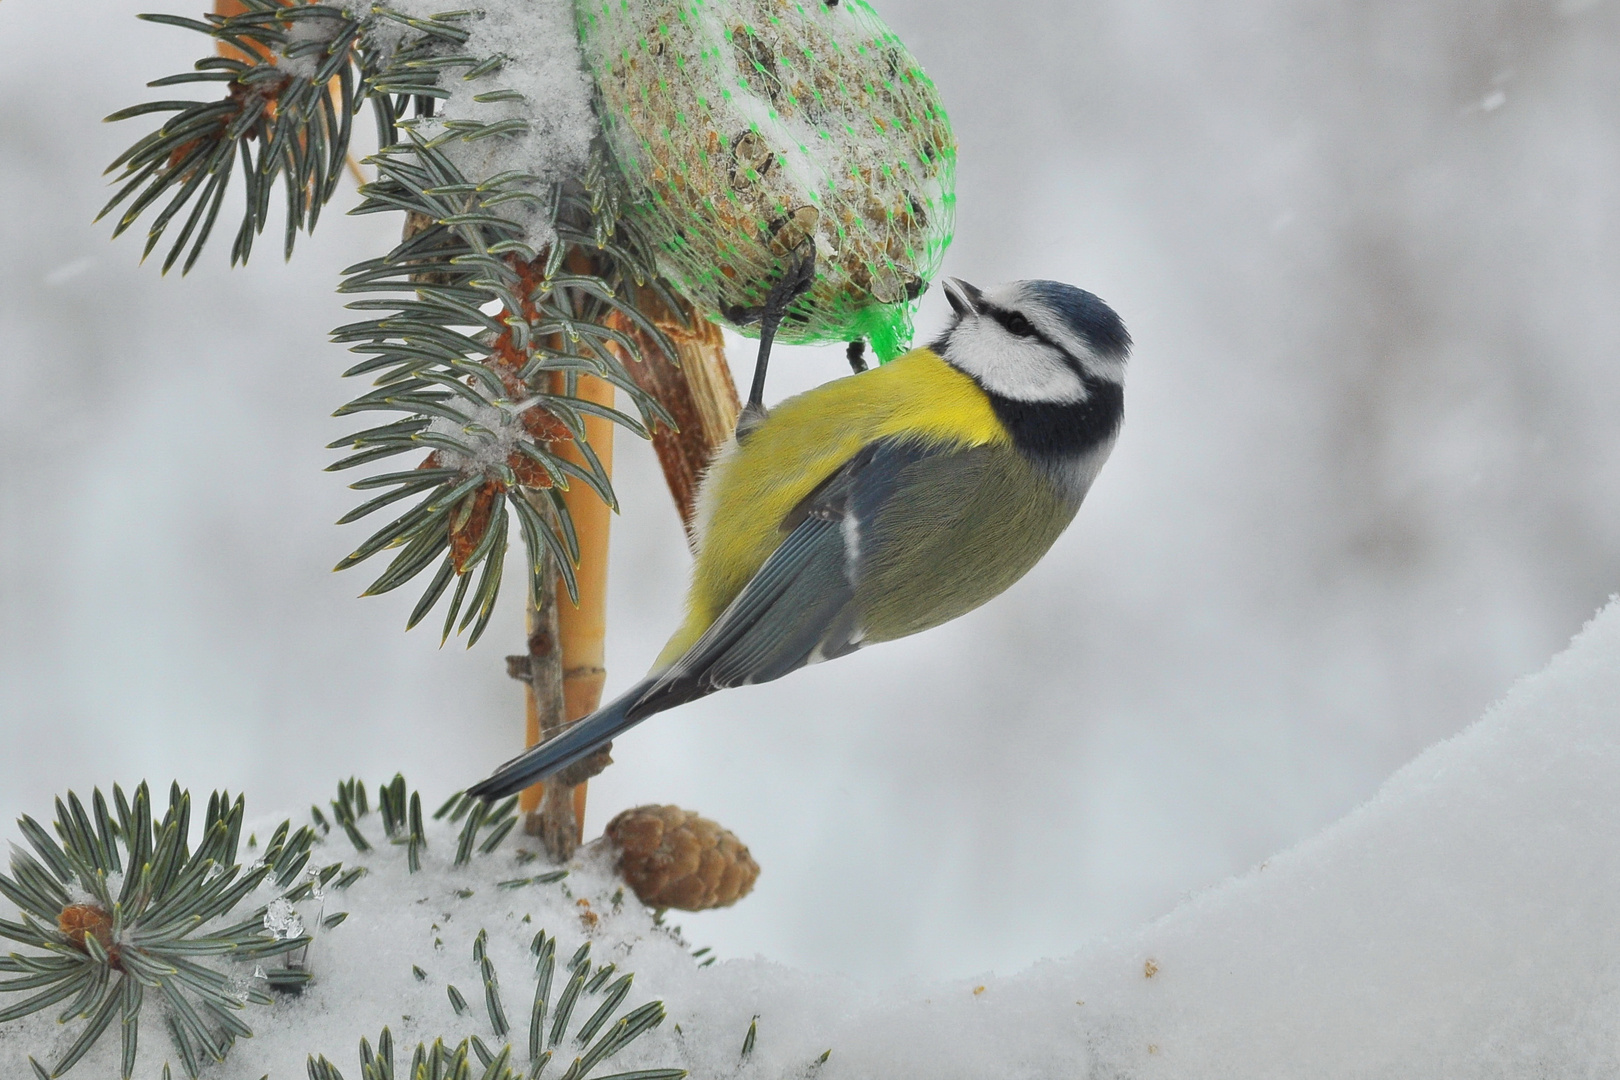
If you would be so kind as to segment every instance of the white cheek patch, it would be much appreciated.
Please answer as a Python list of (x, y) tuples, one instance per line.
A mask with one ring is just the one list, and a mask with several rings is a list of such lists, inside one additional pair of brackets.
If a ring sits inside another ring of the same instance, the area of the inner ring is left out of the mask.
[(1018, 338), (1004, 331), (999, 324), (983, 316), (965, 318), (951, 334), (949, 349), (951, 362), (978, 381), (988, 392), (1016, 401), (1067, 404), (1084, 402), (1089, 396), (1083, 381), (1060, 354), (1036, 338)]
[(1087, 340), (1075, 332), (1070, 324), (1057, 317), (1026, 289), (1026, 282), (1015, 282), (987, 292), (987, 300), (1006, 310), (1015, 310), (1025, 314), (1042, 334), (1078, 360), (1089, 376), (1105, 381), (1124, 385), (1126, 362), (1124, 356), (1106, 357), (1098, 354)]

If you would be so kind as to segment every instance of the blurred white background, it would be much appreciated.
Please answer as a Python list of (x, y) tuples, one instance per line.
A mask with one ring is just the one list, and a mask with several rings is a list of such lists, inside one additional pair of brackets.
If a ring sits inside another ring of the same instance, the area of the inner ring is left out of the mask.
[[(616, 767), (592, 784), (589, 834), (626, 805), (668, 800), (737, 830), (765, 867), (757, 892), (734, 910), (682, 919), (694, 940), (807, 968), (877, 976), (1007, 972), (1140, 923), (1338, 818), (1422, 747), (1455, 732), (1556, 651), (1620, 583), (1620, 4), (1587, 0), (1242, 0), (1056, 0), (1009, 5), (955, 0), (885, 0), (878, 7), (941, 86), (961, 143), (959, 230), (945, 270), (984, 286), (1015, 277), (1056, 277), (1095, 291), (1119, 309), (1137, 339), (1123, 440), (1075, 525), (1036, 571), (1002, 599), (946, 628), (665, 715), (618, 742)], [(132, 18), (154, 2), (4, 0), (0, 23), (0, 820), (50, 813), (53, 794), (121, 781), (245, 789), (251, 810), (297, 812), (352, 773), (376, 781), (403, 770), (430, 802), (480, 776), (519, 745), (522, 697), (501, 659), (520, 645), (520, 590), (509, 587), (496, 625), (473, 651), (401, 628), (417, 591), (360, 601), (366, 571), (328, 571), (365, 534), (331, 523), (354, 503), (321, 447), (350, 427), (327, 416), (358, 389), (337, 379), (348, 356), (324, 336), (347, 318), (332, 290), (339, 270), (390, 245), (397, 220), (344, 217), (351, 186), (287, 266), (268, 233), (247, 270), (227, 271), (228, 224), (186, 281), (137, 266), (139, 235), (109, 245), (100, 169), (144, 129), (99, 118), (151, 95), (142, 82), (189, 67), (202, 39)], [(650, 448), (622, 437), (609, 641), (610, 691), (644, 670), (676, 618), (688, 558)], [(840, 348), (785, 350), (773, 368), (773, 392), (802, 388), (845, 371)], [(937, 289), (920, 319), (924, 339), (944, 321)]]

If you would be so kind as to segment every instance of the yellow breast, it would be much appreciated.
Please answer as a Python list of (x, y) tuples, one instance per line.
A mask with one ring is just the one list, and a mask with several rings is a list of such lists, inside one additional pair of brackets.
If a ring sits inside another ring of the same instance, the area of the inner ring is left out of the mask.
[(1007, 441), (1008, 436), (978, 384), (927, 349), (917, 349), (881, 367), (830, 382), (779, 404), (740, 446), (733, 442), (721, 451), (703, 484), (699, 502), (697, 554), (686, 619), (660, 655), (656, 668), (666, 667), (686, 651), (727, 606), (784, 538), (781, 526), (788, 514), (811, 492), (867, 444), (890, 437), (907, 437), (926, 444), (970, 446)]

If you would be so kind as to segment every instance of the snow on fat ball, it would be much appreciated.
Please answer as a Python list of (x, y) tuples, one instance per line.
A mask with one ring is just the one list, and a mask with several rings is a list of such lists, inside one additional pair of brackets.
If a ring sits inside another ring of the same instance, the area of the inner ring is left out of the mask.
[(868, 337), (881, 357), (890, 359), (910, 341), (916, 299), (936, 272), (953, 230), (955, 141), (937, 91), (915, 60), (864, 0), (834, 4), (805, 0), (580, 0), (580, 33), (610, 148), (633, 191), (630, 214), (660, 246), (660, 268), (690, 300), (739, 324), (748, 322), (795, 253), (815, 252), (817, 277), (810, 291), (790, 306), (778, 339), (805, 344)]

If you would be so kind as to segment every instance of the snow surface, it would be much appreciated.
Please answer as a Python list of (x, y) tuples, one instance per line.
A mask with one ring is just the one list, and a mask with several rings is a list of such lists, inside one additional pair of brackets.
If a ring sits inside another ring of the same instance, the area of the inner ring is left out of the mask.
[[(1158, 1077), (1600, 1077), (1620, 1071), (1620, 1064), (1620, 684), (1620, 598), (1614, 599), (1543, 672), (1523, 680), (1480, 721), (1402, 768), (1369, 803), (1307, 842), (1196, 898), (1131, 937), (1100, 943), (1010, 978), (877, 988), (743, 958), (702, 969), (683, 944), (630, 898), (615, 905), (616, 885), (602, 851), (587, 848), (565, 881), (500, 889), (499, 881), (545, 872), (543, 862), (518, 863), (520, 840), (453, 872), (451, 831), (435, 824), (423, 872), (408, 876), (399, 848), (356, 855), (337, 831), (316, 854), (371, 870), (347, 890), (327, 889), (318, 916), (350, 911), (342, 925), (320, 932), (308, 956), (318, 981), (306, 996), (246, 1015), (257, 1031), (216, 1075), (300, 1077), (306, 1053), (319, 1051), (356, 1076), (355, 1045), (387, 1023), (406, 1052), (420, 1037), (478, 1035), (494, 1047), (471, 942), (484, 929), (517, 1041), (533, 985), (527, 944), (538, 927), (559, 936), (559, 966), (587, 939), (594, 958), (637, 974), (626, 1010), (656, 995), (666, 1003), (670, 1019), (596, 1071), (677, 1065), (700, 1077)], [(0, 1066), (21, 1076), (28, 1051), (46, 1060), (74, 1035), (47, 1014), (0, 1027)], [(117, 1040), (108, 1038), (73, 1076), (111, 1076)], [(450, 1005), (445, 983), (455, 983), (471, 1006), (458, 1018)], [(760, 1032), (752, 1055), (741, 1061), (742, 1039), (756, 1014)], [(1007, 897), (1007, 918), (1018, 918), (1019, 898)]]

